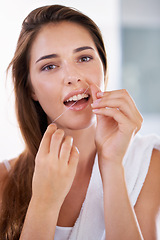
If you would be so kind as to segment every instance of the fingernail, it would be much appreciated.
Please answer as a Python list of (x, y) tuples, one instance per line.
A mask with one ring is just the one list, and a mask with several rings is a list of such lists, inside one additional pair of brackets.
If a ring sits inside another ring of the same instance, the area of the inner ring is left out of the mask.
[(49, 124), (55, 127), (57, 127), (57, 125), (56, 124), (52, 122), (53, 123)]
[(102, 92), (98, 92), (97, 95), (97, 97), (101, 97), (105, 94)]
[(92, 112), (97, 113), (99, 110), (100, 109), (92, 109)]
[(79, 149), (75, 146), (76, 149), (79, 155)]
[(73, 143), (73, 137), (71, 137), (71, 146)]

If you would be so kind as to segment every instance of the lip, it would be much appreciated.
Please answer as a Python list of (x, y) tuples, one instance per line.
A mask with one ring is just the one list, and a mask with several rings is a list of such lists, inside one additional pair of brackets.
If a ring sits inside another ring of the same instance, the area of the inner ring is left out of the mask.
[(83, 103), (78, 105), (78, 107), (76, 104), (68, 108), (71, 110), (74, 111), (80, 111), (85, 109), (90, 103), (90, 100), (89, 102), (90, 99), (88, 101), (84, 102)]
[(82, 88), (81, 89), (73, 91), (66, 95), (63, 100), (63, 103), (69, 99), (69, 98), (74, 96), (75, 95), (81, 94), (85, 92), (86, 94), (90, 95), (89, 91), (87, 90), (86, 92), (86, 89)]

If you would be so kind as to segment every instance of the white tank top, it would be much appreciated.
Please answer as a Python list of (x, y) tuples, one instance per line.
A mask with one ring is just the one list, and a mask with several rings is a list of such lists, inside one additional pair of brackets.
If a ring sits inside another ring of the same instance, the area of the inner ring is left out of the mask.
[(54, 235), (54, 240), (65, 240), (69, 239), (69, 235), (70, 236), (72, 231), (72, 227), (62, 227), (56, 226), (55, 237)]
[(4, 160), (3, 162), (8, 172), (11, 170), (11, 166), (8, 160)]

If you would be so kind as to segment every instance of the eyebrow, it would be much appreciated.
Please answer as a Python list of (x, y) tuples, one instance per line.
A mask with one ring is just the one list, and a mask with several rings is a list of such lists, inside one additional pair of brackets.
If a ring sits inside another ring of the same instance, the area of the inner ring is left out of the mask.
[[(58, 58), (60, 56), (57, 54), (48, 54), (50, 55), (46, 55), (39, 58), (36, 62), (37, 63), (42, 60), (54, 58)], [(73, 50), (73, 53), (75, 53), (90, 49), (93, 50), (94, 50), (92, 47), (88, 46), (82, 46), (84, 47), (80, 47)]]
[(56, 54), (49, 54), (51, 55), (46, 55), (39, 58), (36, 62), (37, 63), (42, 60), (47, 59), (56, 58), (60, 56)]
[(94, 50), (92, 47), (88, 46), (84, 46), (82, 47), (81, 47), (74, 49), (73, 53), (74, 52), (75, 53), (85, 50), (89, 49)]

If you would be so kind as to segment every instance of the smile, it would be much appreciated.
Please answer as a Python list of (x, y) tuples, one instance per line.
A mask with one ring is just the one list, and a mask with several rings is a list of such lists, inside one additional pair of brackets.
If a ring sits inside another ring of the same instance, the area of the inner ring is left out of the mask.
[(70, 94), (68, 96), (68, 98), (65, 98), (67, 99), (63, 102), (65, 106), (71, 109), (71, 110), (80, 111), (78, 110), (83, 110), (88, 104), (88, 103), (90, 96), (88, 93), (84, 93), (85, 91), (82, 92), (82, 91), (83, 90), (79, 91), (83, 93), (78, 93), (73, 95), (73, 93), (71, 93), (72, 96), (69, 96)]
[(64, 102), (67, 103), (71, 101), (71, 102), (76, 101), (78, 101), (85, 98), (88, 98), (89, 96), (90, 95), (84, 93), (82, 94), (74, 95), (74, 96), (69, 98), (69, 99)]

